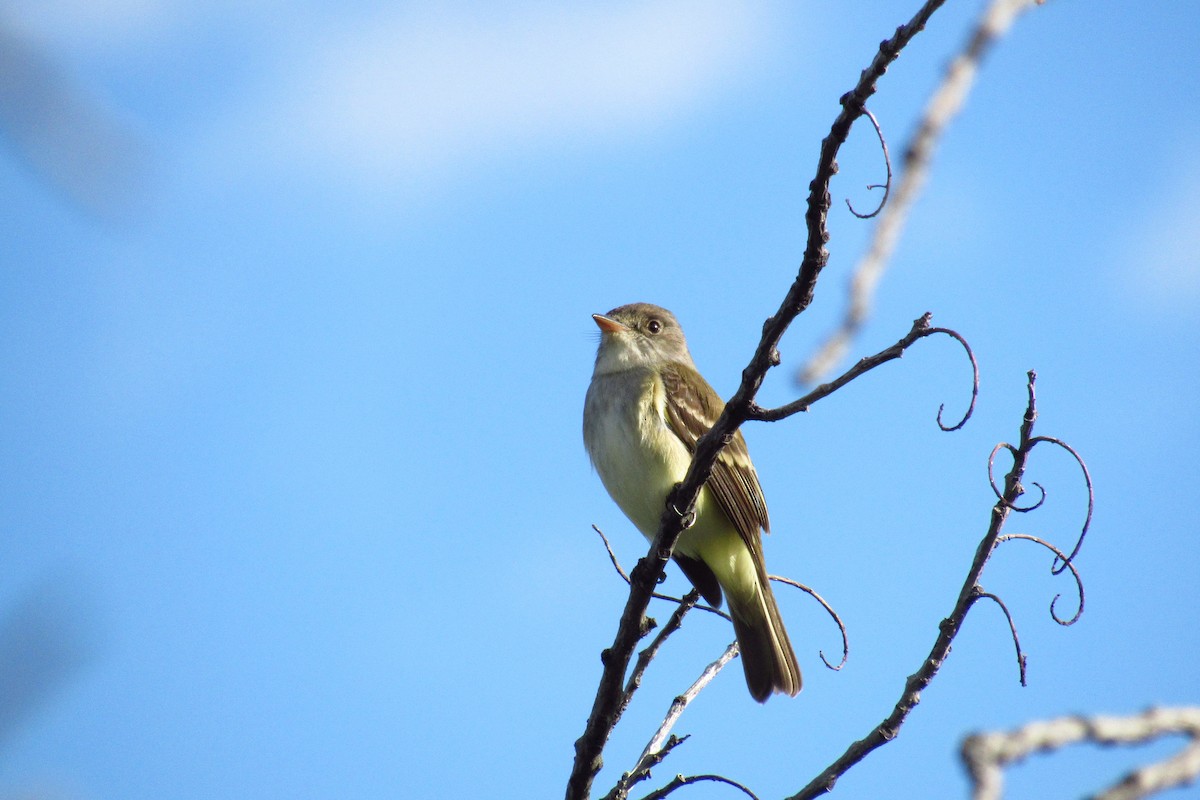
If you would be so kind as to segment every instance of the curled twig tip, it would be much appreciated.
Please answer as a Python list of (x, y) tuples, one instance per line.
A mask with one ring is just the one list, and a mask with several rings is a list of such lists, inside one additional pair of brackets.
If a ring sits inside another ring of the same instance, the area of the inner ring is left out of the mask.
[(877, 119), (872, 112), (864, 107), (862, 112), (871, 122), (875, 130), (885, 159), (886, 175), (886, 184), (872, 184), (867, 186), (868, 190), (883, 188), (884, 194), (875, 210), (869, 213), (860, 213), (853, 206), (848, 197), (845, 201), (848, 208), (853, 215), (861, 219), (868, 219), (876, 216), (883, 210), (890, 196), (893, 174), (889, 150), (887, 143)]
[[(967, 410), (959, 422), (951, 426), (944, 425), (943, 418), (944, 404), (940, 405), (936, 420), (939, 427), (942, 431), (949, 432), (961, 429), (971, 417), (975, 409), (979, 392), (979, 369), (977, 360), (973, 351), (969, 344), (961, 334), (949, 328), (937, 327), (928, 329), (925, 335), (940, 333), (947, 335), (959, 342), (964, 349), (972, 367), (973, 378), (971, 399)], [(931, 315), (927, 314), (924, 319), (927, 326)]]
[(832, 607), (821, 595), (811, 588), (794, 580), (780, 576), (772, 575), (768, 579), (795, 587), (808, 594), (820, 604), (830, 616), (838, 627), (842, 638), (843, 654), (841, 661), (836, 665), (831, 664), (822, 651), (818, 651), (820, 658), (829, 669), (838, 671), (847, 663), (849, 648), (847, 631), (845, 625), (838, 614)]
[(1075, 624), (1080, 618), (1084, 610), (1085, 600), (1085, 594), (1084, 585), (1080, 574), (1075, 566), (1060, 549), (1042, 538), (1034, 535), (1017, 533), (1018, 534), (1005, 534), (997, 538), (997, 545), (1001, 542), (1012, 539), (1028, 540), (1040, 545), (1051, 551), (1055, 557), (1054, 564), (1063, 563), (1056, 571), (1053, 565), (1051, 570), (1054, 575), (1061, 574), (1063, 569), (1069, 569), (1076, 584), (1078, 603), (1076, 612), (1070, 619), (1058, 616), (1056, 605), (1062, 594), (1056, 594), (1050, 605), (1050, 613), (1055, 622), (1063, 626), (1069, 626)]
[(1056, 560), (1052, 570), (1053, 574), (1060, 574), (1077, 555), (1089, 530), (1094, 510), (1094, 488), (1090, 472), (1083, 458), (1072, 446), (1055, 437), (1039, 436), (1031, 439), (1031, 446), (1044, 441), (1057, 446), (1067, 451), (1079, 466), (1083, 475), (1088, 496), (1087, 511), (1080, 533), (1070, 554)]
[(894, 344), (870, 356), (863, 357), (843, 374), (831, 381), (820, 385), (802, 397), (777, 408), (765, 409), (755, 404), (748, 404), (745, 410), (745, 418), (763, 421), (777, 421), (802, 411), (807, 411), (812, 404), (836, 391), (850, 382), (883, 364), (902, 357), (907, 349), (918, 340), (941, 332), (957, 340), (965, 349), (972, 365), (973, 373), (972, 397), (968, 408), (962, 419), (954, 426), (947, 426), (942, 421), (944, 405), (938, 409), (938, 423), (942, 430), (951, 431), (960, 429), (973, 414), (979, 391), (979, 370), (973, 351), (962, 336), (951, 329), (930, 327), (932, 315), (927, 312), (914, 321), (908, 333)]

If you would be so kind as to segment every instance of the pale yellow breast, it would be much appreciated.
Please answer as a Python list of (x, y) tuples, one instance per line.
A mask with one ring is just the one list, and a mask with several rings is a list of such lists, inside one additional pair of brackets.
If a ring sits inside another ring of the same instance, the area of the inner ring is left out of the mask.
[(651, 370), (628, 370), (597, 377), (589, 389), (584, 411), (590, 423), (585, 426), (585, 442), (594, 465), (611, 497), (645, 536), (652, 539), (656, 533), (667, 494), (683, 478), (690, 463), (690, 453), (668, 428), (665, 419), (665, 396), (661, 380)]

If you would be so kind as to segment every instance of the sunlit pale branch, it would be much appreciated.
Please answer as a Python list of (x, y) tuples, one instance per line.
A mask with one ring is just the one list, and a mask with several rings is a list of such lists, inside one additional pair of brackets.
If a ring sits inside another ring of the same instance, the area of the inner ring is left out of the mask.
[(651, 768), (657, 765), (672, 749), (688, 737), (676, 737), (671, 734), (672, 729), (687, 707), (730, 661), (739, 654), (738, 646), (736, 641), (729, 645), (718, 659), (708, 665), (697, 679), (685, 692), (674, 699), (662, 723), (644, 749), (634, 767), (622, 776), (612, 791), (606, 796), (605, 800), (624, 800), (632, 786), (649, 776)]
[(1008, 30), (1017, 16), (1041, 0), (994, 0), (985, 9), (962, 52), (951, 61), (942, 80), (930, 98), (915, 133), (905, 149), (900, 177), (875, 225), (868, 250), (853, 270), (847, 306), (842, 322), (800, 371), (798, 380), (805, 385), (821, 379), (841, 360), (869, 314), (875, 289), (893, 253), (909, 214), (926, 180), (934, 151), (947, 126), (960, 111), (971, 88), (982, 60), (989, 50)]
[(674, 699), (663, 723), (647, 745), (642, 755), (643, 759), (660, 749), (671, 728), (682, 712), (731, 660), (738, 655), (738, 645), (736, 640), (729, 645), (718, 659), (708, 665), (697, 679), (685, 692)]
[(1132, 800), (1193, 783), (1200, 775), (1200, 707), (1150, 709), (1142, 714), (1124, 717), (1090, 717), (1073, 716), (1031, 723), (1015, 730), (975, 734), (966, 738), (961, 746), (961, 756), (971, 778), (973, 800), (1000, 800), (1003, 788), (1003, 769), (1036, 753), (1050, 751), (1072, 744), (1087, 742), (1104, 745), (1140, 744), (1168, 735), (1182, 735), (1189, 739), (1187, 745), (1173, 756), (1131, 772), (1112, 786), (1093, 796), (1094, 800)]

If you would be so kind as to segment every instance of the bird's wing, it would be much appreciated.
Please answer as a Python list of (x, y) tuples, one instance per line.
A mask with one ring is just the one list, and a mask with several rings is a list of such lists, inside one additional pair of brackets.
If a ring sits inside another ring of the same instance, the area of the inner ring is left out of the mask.
[[(736, 430), (731, 441), (722, 449), (708, 483), (722, 509), (733, 523), (753, 554), (761, 558), (760, 528), (769, 532), (769, 520), (765, 500), (742, 433)], [(690, 452), (694, 452), (696, 442), (717, 420), (725, 404), (715, 391), (693, 367), (679, 363), (672, 363), (662, 370), (666, 401), (666, 415), (669, 426)]]

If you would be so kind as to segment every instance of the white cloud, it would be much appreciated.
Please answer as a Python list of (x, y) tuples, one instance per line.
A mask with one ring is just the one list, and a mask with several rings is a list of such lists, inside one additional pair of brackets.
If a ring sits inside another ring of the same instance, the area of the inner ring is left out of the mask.
[[(171, 132), (197, 170), (213, 175), (274, 173), (285, 179), (307, 175), (357, 188), (377, 186), (426, 192), (484, 164), (545, 148), (565, 150), (645, 136), (727, 96), (773, 53), (787, 7), (773, 0), (731, 4), (720, 0), (628, 0), (589, 4), (452, 2), (435, 4), (295, 5), (276, 0), (217, 0), (199, 4), (182, 0), (19, 0), (10, 16), (16, 27), (43, 41), (86, 71), (93, 62), (115, 65), (117, 69), (162, 70), (169, 76), (229, 75), (230, 84), (203, 91), (210, 105), (205, 122), (191, 129)], [(221, 41), (220, 53), (231, 62), (197, 65)], [(183, 86), (178, 101), (186, 106), (189, 87)]]
[(390, 13), (319, 44), (308, 63), (288, 65), (291, 78), (277, 107), (262, 109), (277, 156), (384, 181), (426, 176), (509, 151), (535, 148), (553, 140), (603, 138), (652, 130), (728, 88), (753, 64), (772, 36), (767, 6), (679, 0), (649, 2), (590, 6), (536, 6), (517, 15), (499, 16), (496, 10), (415, 14), (409, 10)]

